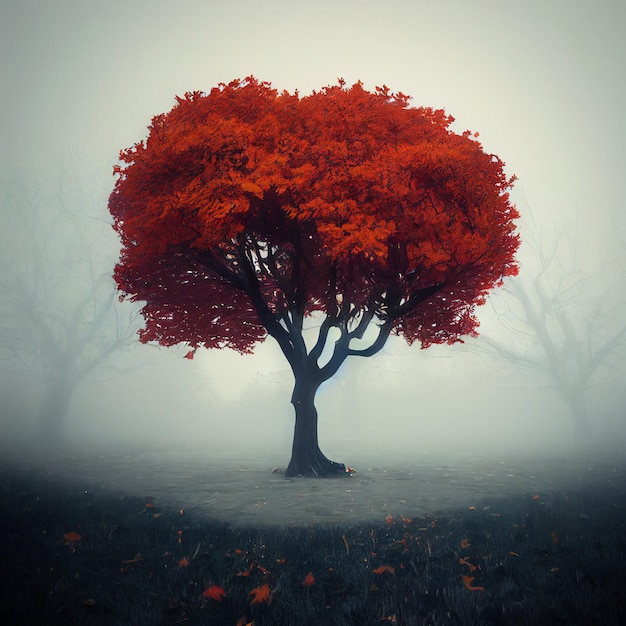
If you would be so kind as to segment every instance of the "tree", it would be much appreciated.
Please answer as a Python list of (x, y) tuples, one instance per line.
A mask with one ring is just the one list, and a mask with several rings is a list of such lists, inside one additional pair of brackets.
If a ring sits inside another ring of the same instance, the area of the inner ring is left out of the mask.
[[(498, 297), (491, 300), (497, 318), (505, 332), (506, 340), (483, 334), (471, 347), (491, 356), (495, 355), (514, 366), (535, 372), (553, 388), (569, 409), (575, 438), (586, 445), (593, 439), (586, 392), (597, 384), (599, 371), (615, 371), (617, 363), (624, 362), (621, 352), (626, 344), (626, 326), (624, 322), (624, 273), (623, 260), (613, 259), (603, 263), (599, 273), (584, 270), (584, 251), (580, 249), (581, 238), (570, 224), (562, 226), (555, 235), (542, 230), (530, 220), (524, 242), (527, 255), (524, 274), (506, 282)], [(592, 254), (597, 265), (598, 251), (594, 248)], [(608, 246), (608, 236), (603, 242)]]
[(34, 437), (47, 447), (61, 441), (72, 396), (81, 382), (136, 336), (136, 312), (128, 305), (122, 306), (116, 302), (115, 286), (106, 268), (111, 262), (103, 244), (111, 230), (106, 221), (89, 213), (77, 176), (71, 174), (71, 167), (60, 174), (56, 191), (49, 193), (46, 187), (32, 184), (6, 183), (2, 214), (3, 227), (0, 239), (0, 285), (2, 292), (0, 303), (0, 356), (4, 366), (40, 379), (44, 386), (35, 426)]
[[(345, 465), (328, 460), (319, 449), (314, 398), (319, 386), (334, 375), (348, 356), (370, 357), (381, 349), (392, 332), (425, 347), (433, 343), (452, 342), (476, 332), (475, 306), (483, 302), (488, 291), (517, 270), (513, 257), (519, 243), (512, 221), (518, 216), (507, 195), (513, 179), (505, 177), (503, 161), (485, 152), (469, 131), (459, 135), (449, 130), (453, 119), (441, 110), (409, 107), (409, 97), (382, 87), (368, 93), (359, 82), (348, 89), (343, 81), (305, 97), (273, 89), (251, 77), (218, 86), (208, 93), (194, 92), (178, 98), (171, 112), (153, 117), (147, 139), (121, 152), (109, 205), (123, 248), (114, 274), (120, 290), (133, 300), (144, 300), (141, 340), (170, 345), (185, 342), (192, 348), (231, 348), (246, 354), (269, 335), (277, 341), (294, 374), (295, 435), (287, 475), (326, 476), (345, 472)], [(319, 323), (313, 341), (303, 330), (307, 316)]]

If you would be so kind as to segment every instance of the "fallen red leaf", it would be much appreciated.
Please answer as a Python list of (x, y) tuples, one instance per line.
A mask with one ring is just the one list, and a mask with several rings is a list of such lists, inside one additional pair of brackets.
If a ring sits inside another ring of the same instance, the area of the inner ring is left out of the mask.
[[(253, 571), (256, 566), (254, 562), (249, 564), (249, 568), (246, 570), (242, 571), (237, 574), (237, 576), (244, 577), (248, 577), (252, 571)], [(265, 570), (268, 574), (267, 570)]]
[(303, 587), (304, 586), (312, 586), (315, 584), (315, 580), (314, 576), (310, 571), (305, 577), (302, 582)]
[(373, 573), (381, 575), (382, 574), (386, 572), (390, 572), (388, 573), (393, 574), (395, 573), (395, 568), (391, 566), (385, 565), (373, 570)]
[(470, 571), (471, 572), (475, 572), (478, 568), (479, 567), (471, 563), (467, 560), (467, 557), (459, 559), (459, 564), (468, 566)]
[(473, 576), (462, 575), (463, 582), (466, 588), (471, 591), (485, 591), (484, 587), (480, 586), (472, 586), (472, 581), (476, 578)]
[(221, 587), (214, 584), (210, 584), (207, 588), (202, 594), (203, 598), (212, 599), (218, 602), (221, 602), (222, 597), (226, 595), (225, 590)]
[(189, 565), (189, 561), (187, 557), (183, 557), (178, 563), (179, 567), (186, 567)]
[(66, 540), (72, 542), (76, 542), (81, 540), (81, 536), (79, 533), (75, 532), (68, 532), (63, 535)]
[(270, 605), (271, 601), (271, 592), (270, 588), (268, 584), (265, 584), (252, 590), (248, 595), (253, 596), (251, 603), (255, 604), (259, 604), (264, 602)]
[(468, 539), (463, 539), (460, 543), (461, 548), (466, 549), (464, 548), (468, 548), (471, 545)]

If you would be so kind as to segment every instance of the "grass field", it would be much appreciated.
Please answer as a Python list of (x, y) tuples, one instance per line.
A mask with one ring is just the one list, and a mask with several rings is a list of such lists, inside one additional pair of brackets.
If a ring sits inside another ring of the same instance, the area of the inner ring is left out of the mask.
[[(2, 624), (115, 624), (342, 625), (405, 624), (409, 625), (478, 624), (625, 624), (626, 607), (626, 505), (623, 467), (615, 467), (612, 476), (570, 487), (492, 494), (473, 505), (465, 502), (433, 514), (395, 513), (326, 523), (320, 520), (292, 522), (293, 500), (280, 518), (241, 521), (211, 515), (196, 506), (186, 510), (184, 497), (178, 507), (149, 495), (118, 492), (82, 478), (56, 475), (41, 466), (4, 460), (0, 466), (0, 545), (3, 579), (0, 589), (0, 615)], [(303, 493), (321, 483), (304, 480), (294, 483)]]

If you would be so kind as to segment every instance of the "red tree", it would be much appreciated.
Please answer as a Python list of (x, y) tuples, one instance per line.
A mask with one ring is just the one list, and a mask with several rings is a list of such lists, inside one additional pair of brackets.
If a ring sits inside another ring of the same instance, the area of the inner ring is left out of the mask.
[[(344, 465), (327, 460), (318, 447), (315, 397), (320, 385), (334, 375), (348, 356), (371, 356), (381, 349), (392, 332), (420, 345), (460, 341), (461, 335), (476, 335), (474, 308), (503, 277), (517, 272), (513, 256), (519, 244), (513, 221), (518, 215), (507, 194), (514, 178), (506, 178), (501, 159), (485, 152), (469, 131), (459, 135), (449, 129), (453, 119), (441, 110), (409, 107), (407, 96), (381, 88), (368, 93), (359, 82), (348, 89), (343, 82), (305, 97), (275, 90), (251, 77), (212, 89), (210, 93), (188, 92), (169, 113), (153, 117), (147, 139), (120, 153), (116, 184), (108, 204), (123, 245), (115, 274), (119, 289), (133, 300), (144, 300), (142, 340), (168, 345), (186, 343), (193, 348), (231, 348), (246, 354), (270, 334), (278, 343), (294, 373), (295, 434), (287, 475), (325, 476), (346, 472)], [(302, 327), (306, 316), (320, 317), (317, 341), (305, 343)]]

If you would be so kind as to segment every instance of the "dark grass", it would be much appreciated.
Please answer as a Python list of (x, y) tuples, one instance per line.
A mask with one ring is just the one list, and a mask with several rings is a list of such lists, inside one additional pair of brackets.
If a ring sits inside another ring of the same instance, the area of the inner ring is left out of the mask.
[[(3, 579), (0, 588), (0, 624), (120, 624), (190, 624), (365, 625), (392, 623), (414, 625), (473, 624), (626, 624), (626, 510), (620, 487), (582, 492), (530, 493), (428, 518), (395, 518), (365, 525), (290, 527), (239, 527), (159, 507), (158, 501), (95, 490), (83, 491), (79, 484), (49, 480), (42, 472), (5, 465), (0, 471), (0, 549)], [(254, 603), (250, 591), (266, 584), (271, 588), (271, 602)], [(219, 602), (202, 594), (211, 584), (222, 587), (225, 593)], [(80, 541), (67, 541), (63, 535), (72, 532), (80, 533)], [(484, 590), (469, 590), (461, 576), (473, 575), (470, 585)], [(314, 585), (302, 585), (307, 573), (313, 573)], [(374, 573), (381, 566), (393, 567), (393, 572)]]

